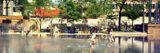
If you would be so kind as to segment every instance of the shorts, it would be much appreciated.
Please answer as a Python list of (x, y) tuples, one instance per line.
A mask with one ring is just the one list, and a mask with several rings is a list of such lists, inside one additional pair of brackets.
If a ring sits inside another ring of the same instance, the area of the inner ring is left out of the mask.
[(91, 39), (91, 40), (95, 42), (95, 39)]
[(112, 41), (113, 39), (110, 35), (108, 38), (109, 41)]

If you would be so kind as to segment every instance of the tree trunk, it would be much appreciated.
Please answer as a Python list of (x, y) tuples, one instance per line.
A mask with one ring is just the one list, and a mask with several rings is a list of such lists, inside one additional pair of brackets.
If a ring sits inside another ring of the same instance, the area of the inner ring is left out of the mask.
[(87, 30), (86, 20), (87, 19), (83, 18), (83, 23), (84, 27), (83, 25), (83, 31), (86, 32)]
[(42, 23), (41, 17), (42, 13), (41, 12), (41, 8), (37, 8), (40, 10), (40, 17), (39, 15), (40, 23), (40, 33), (41, 31), (41, 21)]
[(53, 35), (54, 35), (54, 28), (52, 27), (54, 27), (52, 23), (52, 19), (50, 23), (52, 25), (49, 26), (50, 30), (50, 34)]
[(120, 4), (121, 6), (120, 5), (119, 17), (119, 31), (121, 31), (121, 14), (123, 7), (125, 4), (126, 0), (123, 0), (122, 4)]
[(119, 13), (119, 22), (118, 20), (119, 24), (119, 31), (121, 31), (121, 14), (122, 8), (121, 6)]
[(41, 31), (41, 17), (40, 19), (40, 33)]
[(62, 34), (62, 30), (63, 18), (61, 18), (61, 22), (60, 29), (61, 27), (60, 31)]

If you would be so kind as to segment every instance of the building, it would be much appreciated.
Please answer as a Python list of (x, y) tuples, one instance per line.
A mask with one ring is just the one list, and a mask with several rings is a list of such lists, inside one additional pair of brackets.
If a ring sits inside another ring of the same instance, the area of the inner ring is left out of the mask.
[(4, 14), (3, 13), (3, 0), (0, 0), (0, 15)]
[[(151, 13), (152, 11), (151, 15), (152, 14), (151, 20), (153, 20), (155, 15), (156, 8), (157, 2), (159, 0), (152, 0), (152, 6)], [(118, 5), (114, 2), (113, 1), (113, 5), (114, 9), (113, 8), (114, 15), (117, 19), (119, 14), (119, 9), (120, 9)], [(144, 23), (149, 23), (149, 13), (147, 8), (144, 9), (145, 14), (145, 18), (143, 19), (145, 19)], [(135, 25), (139, 24), (138, 25), (142, 24), (143, 15), (142, 17), (141, 15), (141, 17), (135, 20), (133, 24)], [(124, 3), (127, 4), (132, 4), (143, 5), (143, 2), (132, 2), (132, 0), (128, 0)], [(123, 25), (123, 22), (127, 22), (130, 26), (131, 24), (131, 20), (129, 20), (126, 16), (122, 16), (122, 21), (121, 19)], [(145, 3), (144, 7), (147, 7), (147, 2), (145, 2), (149, 0), (146, 0), (144, 1)], [(116, 23), (117, 26), (118, 24), (118, 19), (114, 20)], [(122, 12), (124, 11), (123, 9)]]
[[(0, 7), (0, 23), (11, 23), (11, 24), (15, 24), (21, 20), (25, 18), (23, 18), (22, 13), (21, 13), (23, 6), (20, 5), (18, 3), (16, 4), (16, 3), (14, 3), (13, 1), (8, 1), (8, 0), (0, 0), (0, 5), (1, 7)], [(18, 2), (18, 0), (16, 0), (15, 2)], [(8, 6), (8, 9), (7, 9), (7, 6)], [(6, 1), (7, 1), (7, 2)], [(8, 4), (8, 5), (7, 5)], [(8, 12), (8, 13), (7, 12)]]

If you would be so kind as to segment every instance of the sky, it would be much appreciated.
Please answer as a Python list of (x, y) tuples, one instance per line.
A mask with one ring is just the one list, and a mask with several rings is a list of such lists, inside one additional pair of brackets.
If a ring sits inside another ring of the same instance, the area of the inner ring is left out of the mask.
[(52, 0), (53, 3), (58, 4), (60, 4), (58, 3), (62, 0)]

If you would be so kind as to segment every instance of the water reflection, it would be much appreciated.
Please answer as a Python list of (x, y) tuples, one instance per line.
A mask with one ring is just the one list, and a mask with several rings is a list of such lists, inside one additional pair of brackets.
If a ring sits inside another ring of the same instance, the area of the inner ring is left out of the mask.
[(50, 37), (42, 38), (28, 37), (24, 37), (17, 35), (1, 35), (0, 38), (0, 53), (160, 53), (160, 41), (145, 41), (145, 42), (138, 40), (135, 38), (131, 38), (126, 41), (125, 40), (127, 39), (122, 38), (118, 39), (120, 38), (115, 38), (115, 42), (111, 44), (111, 46), (110, 48), (108, 47), (107, 46), (108, 43), (107, 40), (103, 39), (96, 40), (96, 43), (94, 48), (90, 47), (89, 42), (90, 44), (90, 40), (86, 39), (72, 38), (56, 38)]
[(123, 49), (125, 50), (121, 53), (142, 53), (141, 49), (140, 48), (136, 46), (134, 47), (131, 45), (127, 46), (129, 48)]
[(8, 51), (9, 45), (8, 47), (9, 43), (9, 37), (5, 35), (4, 34), (1, 38), (0, 36), (0, 53), (8, 53)]

